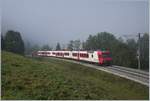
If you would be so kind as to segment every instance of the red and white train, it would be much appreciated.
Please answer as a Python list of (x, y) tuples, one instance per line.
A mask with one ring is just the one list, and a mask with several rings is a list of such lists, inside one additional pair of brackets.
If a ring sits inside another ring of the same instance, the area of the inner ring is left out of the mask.
[(35, 53), (31, 55), (35, 55), (39, 56), (52, 57), (57, 57), (71, 59), (82, 61), (93, 63), (99, 64), (101, 65), (105, 64), (106, 65), (110, 65), (110, 64), (112, 60), (111, 55), (110, 57), (110, 52), (108, 51), (38, 51)]

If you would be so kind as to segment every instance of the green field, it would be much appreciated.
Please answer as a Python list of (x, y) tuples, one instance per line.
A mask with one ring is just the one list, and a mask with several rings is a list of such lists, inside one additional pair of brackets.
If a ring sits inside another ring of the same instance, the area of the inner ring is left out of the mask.
[(101, 71), (86, 67), (81, 65), (54, 59), (44, 58), (38, 58), (34, 59), (21, 56), (17, 55), (7, 52), (2, 52), (2, 57), (1, 74), (2, 74), (1, 81), (2, 79), (1, 95), (2, 99), (57, 99), (110, 99), (141, 99), (146, 100), (144, 99), (149, 99), (149, 88), (145, 86), (126, 79), (110, 74)]

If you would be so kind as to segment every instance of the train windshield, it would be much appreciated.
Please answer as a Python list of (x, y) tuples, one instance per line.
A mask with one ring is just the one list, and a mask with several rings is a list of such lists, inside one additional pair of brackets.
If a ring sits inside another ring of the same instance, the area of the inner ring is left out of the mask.
[(111, 57), (110, 54), (111, 53), (103, 53), (102, 56), (104, 58)]

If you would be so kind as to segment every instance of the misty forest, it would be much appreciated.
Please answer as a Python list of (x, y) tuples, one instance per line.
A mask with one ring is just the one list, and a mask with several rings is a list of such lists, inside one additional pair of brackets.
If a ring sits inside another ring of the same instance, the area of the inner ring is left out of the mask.
[(1, 44), (2, 50), (3, 50), (15, 53), (22, 55), (30, 55), (34, 52), (41, 50), (79, 50), (77, 51), (84, 50), (89, 50), (87, 51), (94, 50), (110, 50), (111, 54), (111, 56), (113, 59), (112, 64), (117, 65), (133, 68), (138, 68), (138, 50), (140, 50), (140, 55), (141, 69), (145, 70), (149, 70), (149, 37), (148, 33), (146, 33), (142, 34), (140, 39), (136, 40), (132, 38), (123, 39), (122, 37), (117, 38), (117, 37), (112, 34), (114, 33), (105, 32), (95, 33), (95, 35), (89, 35), (87, 39), (83, 42), (77, 39), (78, 40), (70, 40), (66, 46), (68, 47), (62, 47), (58, 39), (58, 43), (57, 43), (55, 48), (48, 45), (50, 44), (48, 43), (42, 46), (37, 44), (33, 44), (25, 41), (24, 42), (20, 32), (10, 30), (2, 36), (1, 37)]

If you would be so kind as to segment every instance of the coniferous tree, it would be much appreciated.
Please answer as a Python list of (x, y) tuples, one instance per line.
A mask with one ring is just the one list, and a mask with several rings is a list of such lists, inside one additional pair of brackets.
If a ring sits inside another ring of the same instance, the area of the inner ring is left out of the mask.
[(56, 48), (56, 50), (61, 50), (61, 47), (59, 43), (57, 43)]
[(140, 45), (140, 52), (141, 50), (140, 54), (141, 64), (141, 68), (145, 69), (149, 69), (149, 36), (146, 32), (143, 36), (142, 38), (141, 36)]
[(80, 50), (80, 46), (81, 44), (80, 40), (75, 40), (73, 43), (73, 49), (76, 50)]
[(67, 49), (68, 47), (68, 50), (72, 51), (73, 49), (73, 42), (75, 41), (71, 40), (69, 43)]
[(41, 50), (48, 51), (52, 50), (51, 46), (50, 48), (48, 44), (42, 46)]
[(5, 50), (8, 51), (20, 54), (22, 54), (23, 56), (25, 48), (24, 47), (24, 43), (21, 36), (19, 32), (12, 31), (8, 31), (6, 34), (5, 39), (5, 44), (4, 42), (5, 46)]
[(4, 38), (2, 34), (1, 37), (1, 49), (4, 50)]

